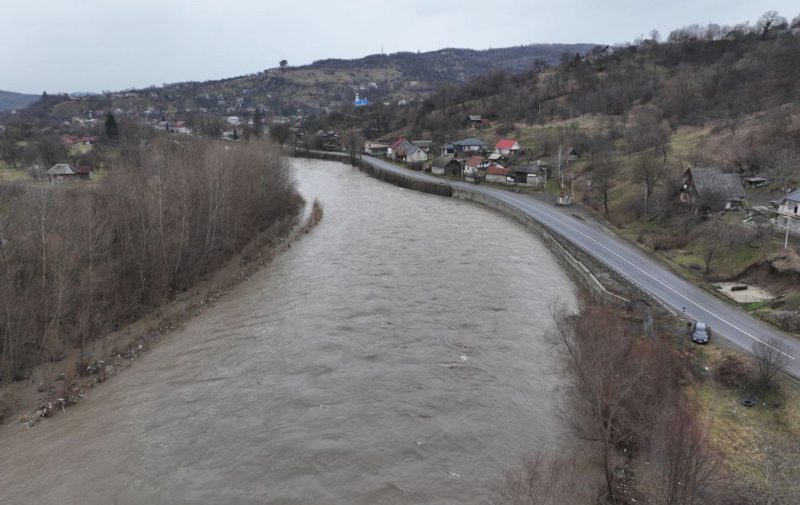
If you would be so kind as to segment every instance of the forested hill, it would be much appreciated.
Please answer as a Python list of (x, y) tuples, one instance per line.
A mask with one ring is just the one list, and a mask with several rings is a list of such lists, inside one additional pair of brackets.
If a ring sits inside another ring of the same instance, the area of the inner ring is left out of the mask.
[(541, 62), (550, 65), (558, 64), (563, 53), (584, 53), (592, 48), (593, 44), (534, 44), (521, 46), (482, 50), (450, 48), (428, 52), (401, 52), (387, 55), (377, 54), (358, 59), (347, 60), (335, 59), (319, 60), (310, 65), (298, 68), (297, 70), (352, 71), (374, 68), (393, 68), (408, 78), (415, 79), (423, 83), (432, 83), (445, 82), (452, 83), (465, 82), (470, 79), (495, 70), (503, 70), (513, 74), (529, 70)]
[(228, 105), (232, 96), (251, 105), (266, 105), (276, 114), (293, 114), (299, 109), (310, 114), (323, 109), (333, 110), (352, 103), (356, 92), (373, 103), (382, 102), (414, 101), (426, 97), (444, 83), (461, 84), (477, 76), (498, 70), (517, 73), (546, 65), (556, 64), (563, 53), (584, 53), (592, 48), (593, 44), (534, 44), (530, 45), (485, 50), (451, 49), (420, 53), (404, 52), (372, 55), (353, 60), (333, 59), (319, 60), (309, 65), (294, 67), (288, 61), (278, 68), (269, 69), (259, 73), (230, 79), (200, 83), (184, 83), (166, 87), (164, 91), (168, 93), (178, 90), (182, 97), (192, 96), (197, 104), (210, 110), (216, 110), (223, 101)]
[(353, 104), (356, 93), (373, 103), (383, 102), (420, 101), (446, 83), (458, 85), (491, 71), (504, 71), (513, 74), (557, 63), (562, 54), (584, 53), (592, 48), (592, 44), (535, 44), (531, 45), (486, 50), (450, 49), (419, 53), (403, 52), (385, 55), (379, 54), (351, 60), (331, 59), (317, 61), (309, 65), (295, 67), (289, 62), (254, 74), (203, 82), (182, 82), (144, 89), (132, 89), (96, 96), (82, 96), (80, 100), (65, 105), (54, 99), (30, 112), (41, 118), (68, 120), (74, 117), (88, 117), (91, 111), (110, 109), (129, 116), (138, 116), (151, 110), (181, 119), (197, 114), (251, 116), (258, 107), (268, 116), (313, 116)]
[(36, 95), (24, 94), (0, 90), (0, 111), (7, 110), (12, 110), (22, 108), (35, 101), (40, 97)]

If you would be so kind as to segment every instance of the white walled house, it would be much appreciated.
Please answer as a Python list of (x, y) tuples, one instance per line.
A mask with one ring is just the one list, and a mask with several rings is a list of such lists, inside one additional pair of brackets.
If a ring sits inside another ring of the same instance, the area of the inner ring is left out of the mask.
[(418, 147), (414, 146), (414, 148), (409, 148), (406, 152), (405, 160), (410, 163), (424, 162), (428, 160), (428, 156), (423, 150)]
[(464, 180), (477, 183), (485, 179), (486, 171), (490, 164), (490, 162), (485, 158), (481, 156), (472, 156), (465, 162), (463, 170), (463, 176)]
[(786, 230), (788, 220), (789, 232), (795, 234), (800, 234), (800, 190), (796, 190), (783, 197), (778, 209), (778, 217), (777, 224), (781, 230)]
[(495, 147), (495, 153), (500, 154), (506, 156), (513, 154), (517, 154), (521, 149), (520, 145), (516, 140), (510, 139), (503, 139), (498, 141)]

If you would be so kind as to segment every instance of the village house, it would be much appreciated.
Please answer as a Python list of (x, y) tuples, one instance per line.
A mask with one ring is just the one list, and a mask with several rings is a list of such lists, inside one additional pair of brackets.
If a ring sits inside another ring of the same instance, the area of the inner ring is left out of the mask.
[(405, 161), (409, 163), (420, 163), (424, 162), (428, 160), (428, 156), (423, 150), (416, 146), (411, 147), (406, 150)]
[(485, 153), (488, 149), (488, 144), (485, 142), (477, 138), (467, 138), (452, 143), (452, 146), (455, 153), (462, 153), (466, 155), (478, 153)]
[(408, 145), (412, 145), (404, 137), (400, 137), (390, 144), (387, 153), (388, 157), (394, 160), (402, 159), (405, 155), (405, 147)]
[(537, 186), (542, 182), (543, 171), (544, 169), (540, 161), (531, 165), (514, 167), (512, 176), (515, 183)]
[(456, 176), (460, 174), (462, 170), (461, 163), (452, 155), (444, 155), (435, 159), (431, 167), (431, 173), (438, 175), (452, 176)]
[(515, 155), (519, 153), (521, 149), (519, 144), (516, 140), (510, 139), (502, 139), (496, 143), (495, 149), (495, 153), (498, 154), (505, 155), (503, 156)]
[(385, 157), (388, 155), (389, 145), (384, 143), (377, 142), (371, 141), (366, 141), (364, 145), (364, 153), (372, 156)]
[(689, 205), (693, 212), (700, 213), (711, 211), (731, 210), (741, 207), (745, 200), (745, 192), (740, 177), (735, 174), (724, 174), (717, 168), (699, 168), (695, 167), (687, 170), (684, 174), (680, 190), (680, 202)]
[(755, 176), (757, 177), (747, 177), (743, 179), (743, 183), (744, 182), (748, 188), (754, 188), (763, 187), (768, 185), (770, 181), (767, 177), (761, 177)]
[(490, 164), (489, 160), (481, 156), (472, 156), (465, 162), (463, 170), (463, 176), (464, 180), (477, 183), (485, 179), (486, 171)]
[(800, 234), (800, 190), (796, 190), (783, 197), (778, 208), (778, 214), (777, 225), (784, 230), (788, 227), (789, 232), (795, 234)]
[(428, 160), (427, 154), (421, 149), (403, 137), (400, 137), (389, 146), (387, 156), (394, 160), (404, 161), (410, 163), (421, 163)]
[(504, 183), (513, 182), (514, 180), (512, 176), (510, 179), (511, 170), (498, 164), (494, 163), (490, 163), (486, 170), (486, 182)]
[(76, 179), (77, 173), (75, 169), (70, 165), (65, 163), (54, 164), (45, 174), (50, 178), (51, 181), (59, 181), (59, 182)]
[(75, 178), (87, 180), (91, 178), (91, 167), (88, 165), (79, 165), (72, 168), (75, 173)]
[(61, 143), (67, 146), (76, 144), (79, 140), (79, 138), (78, 137), (67, 134), (62, 134), (61, 137)]
[(412, 140), (411, 143), (416, 146), (423, 150), (426, 153), (430, 153), (433, 143), (433, 141), (429, 140)]

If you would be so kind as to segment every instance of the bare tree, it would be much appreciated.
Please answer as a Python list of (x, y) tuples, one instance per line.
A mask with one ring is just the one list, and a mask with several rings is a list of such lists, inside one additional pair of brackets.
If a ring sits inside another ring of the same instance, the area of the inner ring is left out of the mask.
[(565, 372), (571, 383), (571, 387), (578, 411), (586, 415), (572, 416), (573, 426), (578, 436), (586, 440), (598, 442), (601, 446), (605, 481), (605, 492), (609, 501), (614, 501), (617, 484), (614, 474), (616, 448), (627, 445), (633, 446), (635, 439), (654, 423), (657, 400), (653, 395), (654, 360), (647, 359), (652, 350), (646, 340), (638, 339), (627, 331), (621, 318), (609, 307), (587, 306), (577, 315), (572, 315), (563, 307), (553, 310), (557, 328), (552, 341), (561, 349)]
[(654, 444), (654, 461), (659, 473), (656, 500), (659, 505), (695, 505), (705, 503), (721, 461), (709, 448), (707, 430), (699, 424), (690, 407), (677, 397), (672, 405), (663, 415)]
[(285, 144), (289, 137), (291, 132), (290, 133), (289, 127), (284, 124), (272, 124), (269, 128), (269, 134), (270, 138), (282, 147)]
[(760, 32), (760, 36), (762, 40), (766, 39), (773, 28), (787, 24), (786, 18), (780, 16), (777, 11), (766, 11), (756, 23), (756, 30)]
[(519, 469), (506, 472), (502, 483), (498, 486), (497, 491), (503, 503), (511, 505), (558, 505), (564, 503), (574, 503), (575, 501), (569, 498), (572, 492), (575, 481), (575, 459), (548, 457), (540, 450), (523, 459)]
[(781, 190), (785, 192), (788, 188), (788, 176), (796, 171), (797, 167), (800, 166), (800, 156), (794, 148), (789, 147), (785, 147), (774, 152), (772, 159), (772, 164), (776, 179), (780, 185)]
[(139, 139), (120, 137), (121, 156), (112, 160), (115, 169), (95, 185), (42, 183), (21, 185), (0, 185), (0, 207), (16, 209), (13, 213), (0, 213), (0, 382), (8, 377), (22, 377), (30, 367), (69, 346), (85, 348), (91, 340), (121, 323), (137, 317), (145, 307), (152, 306), (216, 267), (248, 243), (254, 234), (274, 224), (288, 223), (297, 210), (300, 201), (293, 194), (291, 178), (276, 146), (255, 140), (233, 146), (206, 139), (195, 138), (178, 141), (165, 135), (140, 143)]
[(605, 157), (594, 164), (593, 170), (590, 174), (590, 180), (593, 189), (597, 194), (603, 204), (605, 214), (609, 213), (609, 193), (613, 186), (613, 179), (616, 173), (616, 166), (609, 158)]
[(762, 478), (758, 486), (753, 491), (750, 502), (753, 505), (794, 505), (800, 502), (800, 488), (797, 484), (797, 476), (800, 472), (800, 442), (795, 438), (777, 439), (764, 434), (762, 438), (762, 450), (764, 454), (762, 472)]
[(692, 231), (692, 235), (703, 246), (702, 255), (704, 262), (704, 274), (709, 276), (712, 272), (712, 266), (720, 267), (718, 259), (721, 251), (731, 248), (751, 240), (758, 231), (754, 229), (729, 222), (722, 218), (717, 219), (710, 219), (698, 226)]
[(781, 341), (775, 338), (770, 338), (763, 341), (756, 341), (753, 346), (753, 350), (758, 366), (758, 383), (761, 387), (770, 388), (776, 375), (783, 370), (788, 362), (789, 358), (785, 344)]
[(642, 153), (634, 166), (633, 180), (642, 183), (645, 188), (645, 199), (644, 218), (647, 219), (647, 204), (652, 198), (656, 185), (665, 177), (665, 164), (651, 156)]

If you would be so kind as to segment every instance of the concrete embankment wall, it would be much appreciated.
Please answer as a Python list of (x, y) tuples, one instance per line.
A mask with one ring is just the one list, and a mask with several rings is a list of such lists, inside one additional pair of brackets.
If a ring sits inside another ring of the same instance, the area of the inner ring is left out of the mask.
[(361, 160), (357, 160), (356, 165), (359, 170), (373, 177), (396, 185), (405, 188), (442, 196), (452, 196), (453, 188), (445, 182), (431, 181), (414, 178), (401, 173), (382, 169), (378, 166), (374, 166)]
[(489, 196), (476, 192), (454, 188), (452, 196), (454, 197), (479, 203), (496, 210), (516, 220), (537, 234), (551, 250), (575, 280), (595, 298), (601, 302), (616, 305), (627, 305), (630, 300), (610, 292), (576, 255), (583, 252), (568, 241), (559, 238), (549, 229), (519, 210)]
[(364, 161), (359, 157), (353, 159), (346, 153), (318, 151), (295, 151), (292, 156), (333, 161), (338, 161), (343, 163), (350, 164), (365, 173), (377, 179), (405, 188), (442, 196), (452, 196), (452, 187), (444, 181), (432, 181), (420, 179), (403, 173), (383, 169), (378, 166), (373, 165)]

